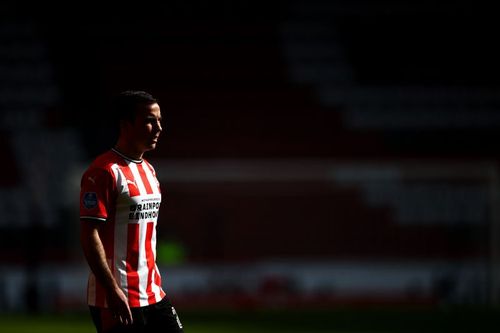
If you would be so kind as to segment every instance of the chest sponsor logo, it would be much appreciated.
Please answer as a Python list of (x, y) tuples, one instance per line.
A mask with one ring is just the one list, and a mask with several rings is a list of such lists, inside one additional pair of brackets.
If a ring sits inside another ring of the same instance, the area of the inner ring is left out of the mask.
[(131, 205), (129, 213), (129, 220), (157, 219), (160, 206), (160, 201), (155, 200), (148, 202), (144, 202), (137, 204)]

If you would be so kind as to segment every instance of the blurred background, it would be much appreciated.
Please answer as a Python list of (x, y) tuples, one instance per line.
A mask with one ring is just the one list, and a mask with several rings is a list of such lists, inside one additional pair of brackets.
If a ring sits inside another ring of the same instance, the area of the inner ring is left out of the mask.
[(81, 174), (95, 156), (111, 148), (116, 137), (107, 107), (108, 99), (120, 90), (143, 89), (158, 97), (165, 121), (163, 135), (156, 150), (145, 156), (155, 167), (164, 193), (158, 228), (158, 259), (165, 289), (180, 312), (201, 309), (331, 309), (340, 307), (395, 306), (400, 308), (457, 306), (494, 307), (500, 303), (500, 189), (497, 147), (500, 137), (500, 52), (496, 46), (499, 26), (497, 13), (472, 1), (453, 2), (339, 1), (174, 1), (158, 3), (110, 4), (81, 2), (54, 6), (8, 1), (0, 3), (0, 138), (3, 149), (0, 184), (0, 313), (60, 313), (85, 310), (87, 267), (80, 249), (78, 199)]

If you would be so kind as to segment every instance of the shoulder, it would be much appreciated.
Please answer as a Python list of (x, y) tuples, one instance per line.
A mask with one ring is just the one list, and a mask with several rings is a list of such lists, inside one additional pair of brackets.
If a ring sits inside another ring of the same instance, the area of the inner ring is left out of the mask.
[(112, 169), (114, 165), (115, 165), (119, 162), (114, 154), (110, 150), (96, 157), (91, 163), (85, 171), (82, 176), (82, 181), (84, 178), (88, 179), (89, 175), (93, 180), (96, 177), (113, 177), (113, 173)]

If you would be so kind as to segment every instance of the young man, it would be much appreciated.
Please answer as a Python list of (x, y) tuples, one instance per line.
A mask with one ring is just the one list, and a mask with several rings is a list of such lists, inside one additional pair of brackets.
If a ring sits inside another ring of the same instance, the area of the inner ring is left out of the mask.
[(183, 332), (182, 326), (176, 313), (166, 296), (162, 288), (160, 273), (156, 264), (156, 227), (161, 198), (160, 186), (153, 168), (143, 157), (144, 152), (155, 149), (162, 129), (160, 108), (157, 100), (144, 91), (127, 91), (118, 95), (114, 102), (114, 107), (120, 126), (119, 136), (115, 147), (96, 158), (82, 176), (80, 198), (81, 240), (83, 251), (91, 270), (88, 283), (88, 299), (91, 315), (98, 332)]

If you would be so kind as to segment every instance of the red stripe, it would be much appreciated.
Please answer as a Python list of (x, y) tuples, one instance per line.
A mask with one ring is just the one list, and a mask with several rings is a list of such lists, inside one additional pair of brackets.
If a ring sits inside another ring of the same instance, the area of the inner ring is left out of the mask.
[(123, 173), (124, 174), (127, 181), (127, 185), (128, 187), (130, 196), (132, 197), (140, 195), (139, 190), (136, 183), (133, 175), (129, 167), (125, 166), (126, 167), (121, 167), (120, 169)]
[(139, 257), (139, 224), (132, 223), (128, 224), (127, 247), (126, 269), (127, 275), (128, 292), (129, 304), (132, 307), (140, 307), (139, 296), (139, 277), (138, 273)]
[(148, 194), (152, 194), (153, 192), (149, 181), (147, 177), (143, 168), (143, 163), (139, 164), (138, 165), (138, 170), (145, 188), (147, 193)]
[(166, 294), (164, 292), (162, 288), (162, 284), (161, 277), (158, 271), (157, 267), (155, 267), (156, 274), (155, 275), (155, 284), (160, 287), (160, 294), (161, 298), (165, 297)]
[(153, 273), (155, 266), (154, 256), (152, 246), (152, 239), (154, 226), (154, 222), (148, 222), (147, 225), (146, 233), (145, 250), (147, 262), (148, 272), (148, 281), (147, 288), (146, 292), (148, 296), (148, 303), (151, 304), (156, 303), (155, 293), (152, 290), (152, 279)]

